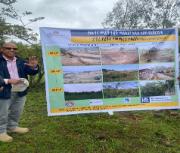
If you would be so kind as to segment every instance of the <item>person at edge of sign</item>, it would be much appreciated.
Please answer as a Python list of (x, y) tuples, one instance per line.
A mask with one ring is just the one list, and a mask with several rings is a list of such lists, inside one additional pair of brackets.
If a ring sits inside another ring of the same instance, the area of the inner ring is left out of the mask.
[(17, 45), (11, 42), (6, 42), (8, 43), (4, 43), (1, 49), (0, 56), (0, 141), (3, 142), (10, 142), (14, 139), (6, 133), (14, 132), (16, 133), (23, 134), (29, 132), (28, 128), (19, 127), (18, 123), (22, 112), (23, 112), (24, 105), (26, 100), (26, 96), (28, 89), (28, 75), (33, 75), (37, 74), (39, 70), (38, 61), (36, 57), (35, 56), (29, 57), (28, 61), (25, 61), (16, 55), (17, 51)]

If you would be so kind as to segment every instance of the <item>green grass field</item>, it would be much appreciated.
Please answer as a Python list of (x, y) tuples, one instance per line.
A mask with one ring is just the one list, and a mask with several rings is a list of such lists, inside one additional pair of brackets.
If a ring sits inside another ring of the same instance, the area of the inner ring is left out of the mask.
[(121, 81), (127, 81), (134, 80), (138, 80), (138, 71), (121, 71), (123, 72), (115, 71), (103, 71), (103, 81), (106, 82)]
[(110, 98), (125, 97), (138, 97), (139, 95), (139, 89), (138, 88), (136, 89), (104, 89), (103, 91), (105, 99), (106, 98)]
[(156, 116), (154, 111), (144, 111), (122, 112), (116, 112), (112, 117), (105, 113), (63, 116), (47, 117), (45, 97), (44, 89), (32, 89), (29, 94), (24, 113), (21, 120), (21, 126), (29, 127), (31, 130), (28, 134), (24, 135), (12, 134), (14, 141), (10, 143), (0, 143), (0, 153), (180, 153), (180, 111), (161, 111)]
[(101, 90), (100, 92), (87, 92), (73, 93), (65, 92), (65, 100), (76, 100), (91, 99), (96, 99), (94, 98), (98, 99), (102, 99), (103, 97)]

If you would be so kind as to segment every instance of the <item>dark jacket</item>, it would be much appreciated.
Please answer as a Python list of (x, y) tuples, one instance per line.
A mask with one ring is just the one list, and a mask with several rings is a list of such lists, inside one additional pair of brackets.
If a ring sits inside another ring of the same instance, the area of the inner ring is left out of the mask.
[[(34, 75), (38, 73), (38, 69), (36, 70), (31, 69), (29, 66), (25, 65), (25, 61), (18, 57), (15, 58), (17, 58), (16, 63), (18, 71), (19, 76), (20, 78), (24, 78), (28, 79), (28, 75)], [(7, 65), (7, 61), (5, 60), (1, 54), (0, 55), (0, 75), (2, 78), (3, 79), (10, 79), (10, 75), (8, 71)], [(11, 84), (4, 84), (3, 87), (4, 87), (2, 91), (0, 93), (0, 99), (9, 99), (11, 96), (11, 88), (12, 88)], [(26, 90), (22, 92), (18, 92), (18, 95), (21, 97), (26, 95), (27, 93), (28, 88), (27, 90)]]
[(2, 77), (0, 75), (0, 86), (1, 88), (4, 84), (5, 86), (5, 83)]

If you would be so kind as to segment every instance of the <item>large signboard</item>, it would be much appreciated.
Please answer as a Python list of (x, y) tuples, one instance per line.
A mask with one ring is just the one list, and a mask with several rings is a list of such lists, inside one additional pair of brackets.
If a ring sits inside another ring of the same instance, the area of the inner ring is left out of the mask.
[(48, 115), (64, 115), (82, 113), (107, 112), (117, 111), (138, 110), (161, 109), (166, 109), (179, 108), (179, 87), (176, 77), (177, 79), (179, 71), (178, 62), (178, 32), (176, 29), (124, 30), (91, 29), (87, 30), (48, 28), (40, 28), (46, 82), (46, 91), (48, 111)]

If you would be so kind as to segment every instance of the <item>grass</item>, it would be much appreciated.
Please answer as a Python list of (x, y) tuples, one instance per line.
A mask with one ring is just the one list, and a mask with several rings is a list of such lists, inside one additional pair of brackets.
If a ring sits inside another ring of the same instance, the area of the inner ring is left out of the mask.
[(139, 96), (139, 91), (136, 87), (136, 89), (105, 89), (103, 90), (104, 96), (105, 98), (109, 98), (124, 97), (129, 97), (127, 96), (132, 97), (134, 96), (135, 97)]
[(180, 153), (180, 111), (164, 111), (160, 111), (156, 116), (154, 111), (143, 111), (123, 112), (115, 113), (112, 117), (105, 113), (63, 116), (47, 117), (45, 97), (44, 89), (31, 89), (28, 98), (23, 115), (20, 122), (21, 126), (28, 127), (32, 130), (29, 133), (24, 135), (12, 134), (14, 141), (10, 143), (4, 143), (0, 142), (0, 153)]
[(91, 99), (96, 99), (94, 98), (98, 99), (102, 99), (103, 98), (102, 91), (99, 91), (95, 92), (78, 92), (80, 93), (74, 92), (75, 93), (71, 92), (65, 92), (65, 100), (76, 100)]
[(103, 71), (103, 78), (104, 82), (108, 82), (119, 81), (125, 81), (138, 80), (138, 71)]

